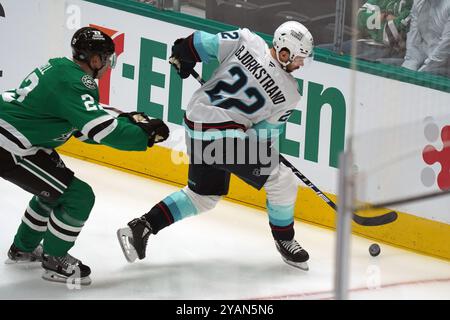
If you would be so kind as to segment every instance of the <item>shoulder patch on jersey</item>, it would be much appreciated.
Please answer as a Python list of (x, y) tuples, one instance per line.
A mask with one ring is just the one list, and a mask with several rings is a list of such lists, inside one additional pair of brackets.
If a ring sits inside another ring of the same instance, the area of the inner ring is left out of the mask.
[(81, 79), (82, 83), (88, 88), (92, 90), (96, 89), (97, 87), (97, 85), (95, 81), (91, 76), (86, 74)]

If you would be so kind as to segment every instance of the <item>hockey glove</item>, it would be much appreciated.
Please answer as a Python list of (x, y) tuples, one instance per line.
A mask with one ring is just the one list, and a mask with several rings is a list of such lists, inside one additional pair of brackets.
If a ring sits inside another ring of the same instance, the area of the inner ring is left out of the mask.
[(193, 41), (193, 33), (189, 37), (177, 39), (172, 47), (172, 53), (169, 60), (171, 64), (175, 67), (178, 73), (182, 79), (188, 78), (191, 72), (195, 68), (196, 62), (200, 62), (201, 60), (194, 46)]
[(170, 131), (166, 124), (162, 120), (158, 119), (150, 119), (145, 113), (139, 112), (130, 112), (128, 113), (123, 113), (118, 116), (121, 117), (125, 117), (129, 119), (133, 123), (137, 125), (142, 129), (148, 134), (148, 147), (152, 147), (155, 143), (159, 143), (165, 141), (169, 136)]

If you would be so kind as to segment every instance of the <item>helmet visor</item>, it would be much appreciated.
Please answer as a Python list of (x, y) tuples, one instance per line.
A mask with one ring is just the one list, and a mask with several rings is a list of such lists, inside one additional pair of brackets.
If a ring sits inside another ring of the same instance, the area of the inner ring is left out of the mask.
[(287, 67), (286, 65), (288, 71), (291, 72), (294, 70), (299, 69), (304, 70), (309, 68), (312, 63), (313, 59), (312, 53), (311, 55), (310, 55), (306, 57), (299, 56), (295, 56), (293, 59), (289, 59), (288, 63)]
[(312, 51), (311, 54), (306, 57), (295, 57), (294, 61), (299, 58), (303, 60), (302, 61), (301, 69), (305, 70), (309, 68), (312, 64), (314, 60), (314, 55)]
[(311, 53), (308, 57), (304, 58), (303, 63), (303, 68), (304, 70), (309, 68), (313, 63), (314, 59), (313, 53)]

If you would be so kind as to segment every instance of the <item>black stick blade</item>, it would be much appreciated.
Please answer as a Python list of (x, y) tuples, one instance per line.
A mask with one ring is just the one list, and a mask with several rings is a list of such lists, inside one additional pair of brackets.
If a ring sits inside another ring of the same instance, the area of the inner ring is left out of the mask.
[(391, 211), (387, 213), (382, 215), (371, 217), (364, 217), (354, 214), (353, 215), (353, 219), (357, 224), (365, 226), (379, 226), (387, 224), (393, 222), (398, 218), (398, 214), (394, 211)]

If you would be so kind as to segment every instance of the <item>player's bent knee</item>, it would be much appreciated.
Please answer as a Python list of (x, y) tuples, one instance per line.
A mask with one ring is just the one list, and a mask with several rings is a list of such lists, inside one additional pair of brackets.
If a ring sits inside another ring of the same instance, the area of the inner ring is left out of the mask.
[(199, 213), (211, 210), (215, 207), (221, 198), (221, 196), (215, 195), (201, 195), (192, 190), (187, 186), (183, 190), (190, 199), (196, 208), (198, 212)]
[(95, 202), (95, 195), (91, 187), (85, 182), (75, 177), (71, 183), (65, 191), (61, 198), (62, 198), (62, 205), (67, 213), (72, 216), (76, 219), (83, 221), (87, 220)]

